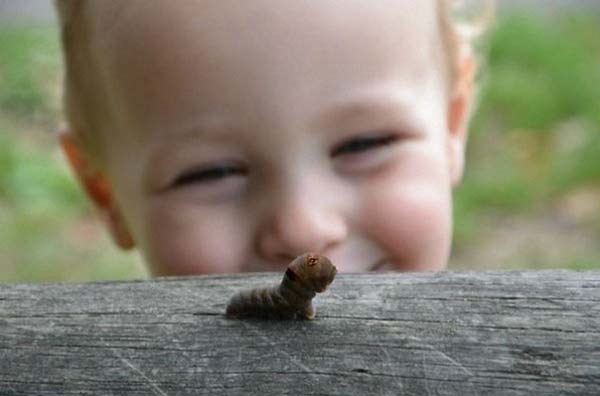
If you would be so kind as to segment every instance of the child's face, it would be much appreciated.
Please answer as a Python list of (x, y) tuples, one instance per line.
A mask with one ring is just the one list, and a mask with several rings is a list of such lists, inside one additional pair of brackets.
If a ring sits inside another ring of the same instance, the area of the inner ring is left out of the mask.
[(340, 271), (366, 271), (381, 266), (405, 270), (438, 270), (446, 267), (451, 236), (451, 188), (460, 175), (461, 136), (448, 130), (447, 68), (438, 26), (434, 2), (352, 0), (342, 1), (211, 0), (207, 1), (141, 2), (99, 7), (97, 53), (116, 121), (108, 137), (106, 174), (114, 193), (114, 202), (123, 218), (120, 231), (130, 233), (156, 275), (174, 275), (283, 269), (292, 258), (309, 250), (328, 256)]

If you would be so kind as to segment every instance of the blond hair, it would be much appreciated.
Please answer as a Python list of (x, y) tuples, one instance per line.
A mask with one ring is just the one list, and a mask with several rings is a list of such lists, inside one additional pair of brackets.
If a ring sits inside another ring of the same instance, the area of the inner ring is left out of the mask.
[(93, 42), (92, 11), (89, 6), (89, 2), (85, 0), (54, 0), (56, 10), (59, 18), (61, 43), (63, 51), (64, 72), (63, 87), (63, 104), (66, 120), (77, 145), (86, 156), (86, 160), (93, 163), (98, 169), (104, 167), (106, 140), (107, 133), (102, 130), (109, 127), (112, 114), (108, 90), (103, 82), (103, 77), (96, 58), (98, 54), (92, 48)]
[[(110, 102), (106, 91), (100, 79), (100, 74), (91, 48), (92, 36), (90, 21), (92, 16), (86, 0), (54, 0), (60, 23), (63, 53), (65, 69), (63, 101), (66, 118), (80, 145), (95, 162), (102, 161), (105, 143), (101, 131), (111, 116)], [(461, 21), (456, 16), (455, 10), (461, 7), (460, 0), (435, 0), (437, 4), (439, 27), (446, 52), (448, 68), (448, 83), (451, 92), (460, 77), (462, 58), (471, 51), (473, 38), (489, 24), (490, 15), (493, 14), (493, 0), (476, 0), (486, 2), (486, 15), (479, 24)]]

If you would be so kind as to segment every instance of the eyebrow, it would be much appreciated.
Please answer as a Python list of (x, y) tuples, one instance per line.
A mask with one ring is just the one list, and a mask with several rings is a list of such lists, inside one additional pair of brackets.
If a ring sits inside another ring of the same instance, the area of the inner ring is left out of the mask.
[(406, 95), (402, 95), (395, 92), (385, 92), (371, 93), (356, 96), (346, 100), (340, 100), (335, 102), (318, 113), (315, 118), (314, 125), (325, 126), (335, 125), (342, 120), (349, 122), (364, 119), (368, 117), (383, 115), (391, 115), (407, 124), (416, 124), (417, 119), (412, 102)]
[(221, 138), (226, 138), (230, 137), (232, 131), (240, 130), (241, 126), (217, 117), (205, 116), (198, 116), (200, 117), (195, 117), (184, 125), (171, 131), (169, 138), (181, 143), (188, 141), (193, 141), (199, 137), (208, 138), (218, 136)]

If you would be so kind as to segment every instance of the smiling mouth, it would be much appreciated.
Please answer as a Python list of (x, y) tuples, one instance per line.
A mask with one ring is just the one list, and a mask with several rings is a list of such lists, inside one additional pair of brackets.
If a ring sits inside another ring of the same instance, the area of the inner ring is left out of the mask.
[(389, 271), (393, 269), (393, 266), (389, 258), (382, 258), (371, 265), (368, 271), (375, 271), (380, 272), (385, 271)]

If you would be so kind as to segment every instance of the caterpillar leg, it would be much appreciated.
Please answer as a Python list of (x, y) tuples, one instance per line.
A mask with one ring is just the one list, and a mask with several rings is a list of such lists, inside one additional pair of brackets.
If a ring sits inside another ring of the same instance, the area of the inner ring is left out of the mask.
[(309, 320), (310, 320), (314, 319), (316, 312), (316, 311), (312, 304), (310, 304), (302, 311), (301, 315), (305, 318)]
[(230, 303), (227, 307), (226, 312), (226, 317), (232, 319), (237, 319), (240, 317), (240, 313), (239, 310)]

